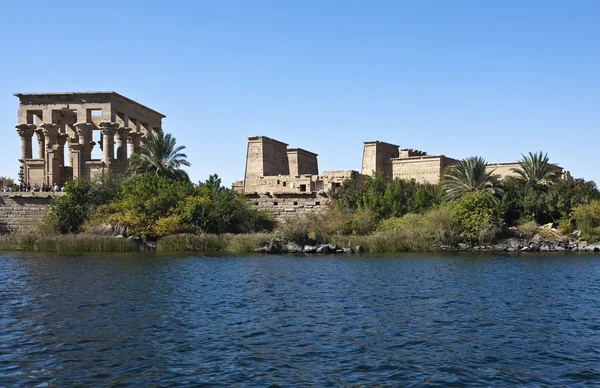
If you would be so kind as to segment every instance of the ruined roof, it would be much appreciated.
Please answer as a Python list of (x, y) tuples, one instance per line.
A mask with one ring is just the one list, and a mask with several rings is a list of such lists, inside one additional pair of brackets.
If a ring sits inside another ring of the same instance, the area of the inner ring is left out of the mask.
[(56, 96), (56, 97), (61, 96), (88, 95), (105, 95), (108, 97), (115, 97), (124, 100), (142, 107), (159, 115), (166, 119), (165, 115), (138, 102), (113, 91), (89, 91), (85, 92), (52, 92), (30, 93), (14, 93), (14, 96), (18, 97), (23, 103), (22, 97), (29, 97), (27, 96), (37, 97), (35, 96), (41, 97), (45, 96), (49, 97)]
[(290, 152), (299, 152), (309, 154), (314, 156), (318, 156), (318, 154), (311, 152), (301, 148), (288, 148), (287, 151)]
[(362, 143), (367, 144), (380, 144), (387, 145), (400, 148), (399, 147), (399, 146), (395, 144), (390, 143), (377, 140), (373, 140), (369, 141), (365, 141)]
[(288, 143), (285, 143), (275, 139), (270, 138), (266, 136), (247, 136), (248, 140), (252, 141), (253, 140), (265, 140), (282, 144), (283, 145), (288, 146)]

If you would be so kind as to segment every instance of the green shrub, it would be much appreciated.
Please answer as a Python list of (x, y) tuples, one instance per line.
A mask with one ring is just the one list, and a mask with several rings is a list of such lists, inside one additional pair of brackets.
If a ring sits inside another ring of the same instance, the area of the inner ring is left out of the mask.
[(184, 199), (176, 211), (180, 216), (183, 223), (190, 225), (198, 231), (205, 233), (247, 233), (268, 230), (272, 230), (275, 224), (274, 218), (265, 212), (260, 212), (250, 206), (245, 196), (236, 193), (232, 190), (221, 186), (221, 179), (216, 175), (211, 175), (207, 181), (199, 184), (193, 195)]
[(573, 217), (576, 223), (577, 227), (581, 232), (583, 238), (591, 242), (599, 241), (600, 237), (600, 200), (596, 200), (586, 204), (580, 205), (573, 210)]
[(81, 227), (88, 216), (91, 208), (90, 203), (90, 194), (92, 185), (90, 181), (83, 179), (77, 179), (66, 182), (65, 187), (66, 195), (58, 196), (53, 199), (51, 206), (50, 214), (46, 217), (45, 222), (50, 225), (55, 221), (55, 228), (61, 233), (78, 233), (81, 229)]
[(461, 229), (463, 238), (470, 243), (489, 244), (495, 241), (503, 225), (503, 220), (501, 215), (500, 206), (497, 200), (492, 193), (483, 190), (467, 193), (461, 197), (458, 201), (453, 204), (454, 209), (455, 219)]
[(351, 223), (351, 228), (350, 233), (358, 235), (365, 235), (373, 232), (377, 228), (378, 222), (378, 218), (375, 212), (366, 209), (360, 209), (352, 214)]
[[(290, 242), (294, 242), (299, 244), (303, 244), (309, 237), (309, 233), (311, 233), (311, 222), (307, 216), (297, 216), (299, 217), (287, 218), (281, 223), (276, 231), (278, 235), (285, 241)], [(313, 236), (314, 239), (314, 233)]]
[(526, 221), (522, 223), (517, 226), (517, 229), (523, 236), (524, 237), (529, 240), (538, 232), (540, 228), (536, 221), (530, 220), (532, 221)]
[(444, 206), (431, 210), (423, 214), (408, 214), (400, 218), (393, 218), (382, 221), (378, 230), (381, 232), (395, 235), (397, 239), (404, 241), (404, 244), (408, 250), (417, 251), (430, 251), (443, 245), (454, 246), (460, 241), (460, 229), (454, 219), (454, 212), (452, 208), (448, 206)]
[(182, 223), (179, 216), (174, 214), (168, 216), (159, 218), (151, 227), (151, 233), (154, 237), (158, 238), (163, 237), (169, 235), (185, 233), (190, 231), (190, 228)]

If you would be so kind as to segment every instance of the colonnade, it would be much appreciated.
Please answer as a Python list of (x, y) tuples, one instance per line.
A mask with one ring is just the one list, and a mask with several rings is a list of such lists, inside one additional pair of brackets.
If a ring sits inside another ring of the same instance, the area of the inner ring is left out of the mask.
[[(45, 175), (52, 175), (57, 173), (56, 168), (64, 167), (64, 146), (68, 143), (73, 170), (73, 177), (81, 177), (87, 161), (91, 161), (91, 154), (95, 143), (92, 138), (93, 129), (99, 129), (101, 133), (102, 165), (112, 172), (117, 166), (121, 168), (126, 165), (129, 145), (129, 154), (133, 153), (140, 145), (143, 136), (143, 132), (132, 132), (131, 128), (122, 126), (118, 123), (112, 122), (101, 122), (97, 126), (91, 123), (83, 122), (72, 125), (73, 137), (66, 133), (59, 132), (59, 124), (45, 123), (39, 125), (29, 124), (20, 124), (16, 125), (17, 132), (20, 137), (20, 161), (24, 167), (27, 159), (33, 159), (32, 150), (32, 137), (35, 132), (37, 139), (37, 160), (45, 160)], [(116, 159), (115, 156), (115, 144), (116, 146)]]

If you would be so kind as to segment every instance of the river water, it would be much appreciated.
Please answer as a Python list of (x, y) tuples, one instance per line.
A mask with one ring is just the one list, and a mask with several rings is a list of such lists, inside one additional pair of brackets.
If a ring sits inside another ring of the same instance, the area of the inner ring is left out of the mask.
[(511, 385), (586, 386), (600, 384), (600, 256), (495, 257), (491, 256), (319, 257), (229, 257), (91, 256), (85, 257), (0, 253), (0, 386), (403, 386), (468, 386)]

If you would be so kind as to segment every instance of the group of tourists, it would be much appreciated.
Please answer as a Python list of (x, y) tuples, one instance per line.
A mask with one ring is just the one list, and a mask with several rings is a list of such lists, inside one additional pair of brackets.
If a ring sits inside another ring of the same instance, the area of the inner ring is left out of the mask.
[(15, 184), (13, 186), (5, 185), (3, 189), (4, 192), (62, 192), (64, 188), (55, 183), (52, 185), (46, 185), (44, 182), (40, 187), (36, 183), (32, 186), (28, 183), (21, 182), (19, 185)]

